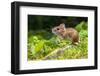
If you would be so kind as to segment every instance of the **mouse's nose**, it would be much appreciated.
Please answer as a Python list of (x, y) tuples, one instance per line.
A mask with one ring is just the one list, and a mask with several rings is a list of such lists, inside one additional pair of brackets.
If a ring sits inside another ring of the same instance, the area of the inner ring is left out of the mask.
[(53, 32), (55, 32), (57, 30), (53, 28), (52, 31)]
[(53, 27), (52, 32), (53, 33), (55, 33), (55, 29)]
[(52, 29), (52, 33), (54, 30), (55, 29)]

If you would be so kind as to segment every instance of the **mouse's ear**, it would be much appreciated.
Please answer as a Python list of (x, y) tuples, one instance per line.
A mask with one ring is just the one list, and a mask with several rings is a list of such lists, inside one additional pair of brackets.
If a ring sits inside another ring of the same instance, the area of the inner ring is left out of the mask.
[(62, 22), (59, 26), (63, 28), (65, 28), (65, 24), (63, 23)]

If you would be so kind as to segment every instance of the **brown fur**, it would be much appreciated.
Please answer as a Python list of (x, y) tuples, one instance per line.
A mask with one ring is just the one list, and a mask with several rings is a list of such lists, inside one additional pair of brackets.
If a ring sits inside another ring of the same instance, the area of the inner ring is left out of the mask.
[(75, 44), (79, 43), (79, 33), (73, 28), (65, 28), (65, 24), (61, 23), (63, 24), (60, 24), (60, 25), (53, 28), (52, 27), (52, 32), (58, 36), (62, 39), (70, 39), (71, 40), (73, 44)]

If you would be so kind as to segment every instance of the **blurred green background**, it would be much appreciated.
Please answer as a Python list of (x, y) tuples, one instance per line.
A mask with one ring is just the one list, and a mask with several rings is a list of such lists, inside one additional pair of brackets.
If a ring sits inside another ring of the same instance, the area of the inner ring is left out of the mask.
[[(50, 16), (34, 15), (28, 15), (28, 47), (27, 45), (28, 49), (28, 60), (55, 60), (72, 59), (83, 59), (88, 57), (88, 25), (87, 21), (88, 23), (88, 18), (86, 17), (72, 17), (66, 16), (68, 17), (60, 16)], [(52, 31), (51, 31), (53, 27), (57, 26), (62, 23), (65, 23), (67, 29), (67, 27), (70, 27), (75, 28), (79, 33), (80, 39), (80, 43), (77, 45), (73, 45), (72, 46), (71, 41), (67, 40), (60, 40), (57, 36), (52, 33)], [(66, 46), (70, 46), (72, 47), (65, 50), (64, 51), (59, 53), (59, 49), (58, 51), (57, 53), (55, 50), (58, 49), (65, 47), (65, 46), (68, 47)]]
[(31, 30), (37, 30), (41, 29), (50, 30), (55, 26), (57, 26), (61, 23), (65, 23), (66, 25), (66, 27), (74, 27), (78, 24), (83, 21), (87, 22), (87, 17), (70, 17), (66, 16), (68, 17), (60, 16), (49, 16), (35, 15), (28, 15), (28, 28), (29, 32)]

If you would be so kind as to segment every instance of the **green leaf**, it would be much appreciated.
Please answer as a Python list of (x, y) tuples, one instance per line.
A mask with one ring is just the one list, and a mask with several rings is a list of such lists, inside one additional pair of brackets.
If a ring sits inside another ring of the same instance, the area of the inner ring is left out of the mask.
[(42, 50), (43, 48), (44, 43), (45, 42), (41, 41), (35, 45), (35, 51), (38, 52)]
[(79, 33), (81, 30), (87, 30), (88, 27), (86, 22), (82, 21), (82, 22), (78, 24), (75, 28)]

